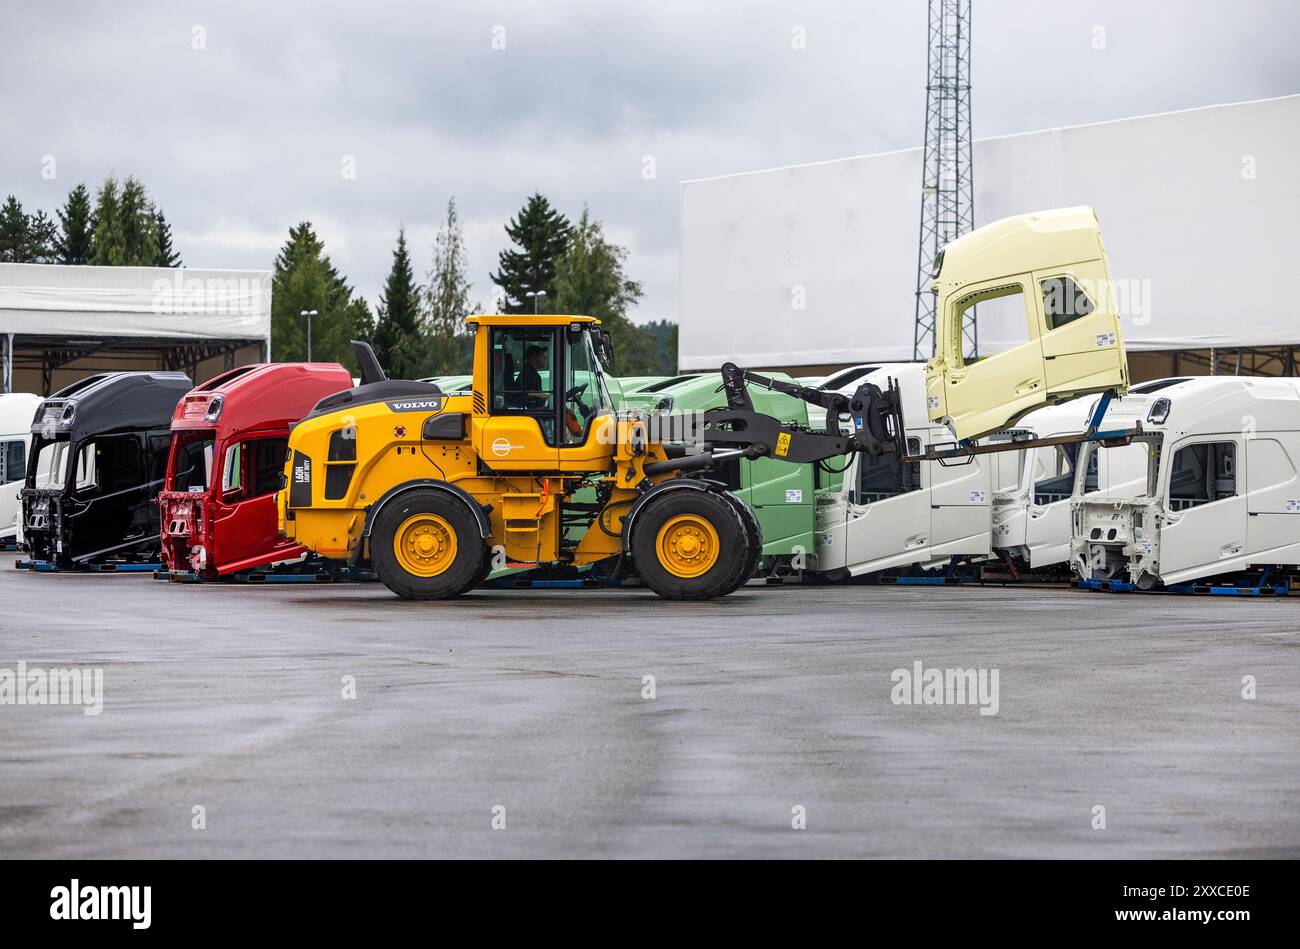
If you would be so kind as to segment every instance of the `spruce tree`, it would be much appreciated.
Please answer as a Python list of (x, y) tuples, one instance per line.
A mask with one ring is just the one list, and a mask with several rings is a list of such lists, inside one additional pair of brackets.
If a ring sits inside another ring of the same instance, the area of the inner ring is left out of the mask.
[(299, 314), (305, 310), (317, 310), (312, 322), (312, 358), (316, 361), (338, 361), (356, 375), (358, 369), (350, 344), (352, 339), (369, 340), (373, 330), (369, 310), (364, 300), (353, 296), (353, 291), (333, 267), (310, 223), (305, 221), (289, 230), (288, 239), (276, 258), (272, 294), (272, 351), (279, 360), (292, 361), (306, 359), (306, 320)]
[(92, 220), (92, 242), (89, 263), (102, 266), (125, 264), (125, 242), (119, 214), (119, 194), (116, 179), (110, 175), (97, 191)]
[(172, 268), (183, 266), (180, 255), (174, 251), (171, 230), (162, 210), (155, 205), (152, 210), (153, 227), (157, 249), (154, 266)]
[(91, 211), (89, 194), (84, 184), (78, 184), (69, 194), (64, 206), (56, 212), (59, 224), (59, 233), (54, 244), (58, 263), (73, 265), (87, 264), (91, 256), (92, 230)]
[(56, 247), (59, 234), (57, 224), (42, 210), (38, 210), (35, 214), (28, 217), (26, 243), (26, 260), (38, 263), (59, 263), (59, 257)]
[(123, 183), (119, 203), (118, 212), (123, 240), (123, 264), (130, 266), (155, 266), (159, 254), (158, 237), (155, 226), (154, 211), (144, 186), (132, 176), (128, 176)]
[(506, 313), (531, 313), (534, 309), (534, 301), (526, 296), (527, 292), (545, 291), (548, 296), (554, 296), (557, 260), (566, 251), (571, 227), (566, 217), (553, 209), (545, 197), (537, 192), (527, 199), (525, 206), (505, 227), (506, 233), (519, 250), (507, 249), (499, 253), (499, 270), (492, 277), (493, 282), (504, 291), (506, 298), (503, 308)]
[(415, 283), (404, 227), (401, 227), (393, 256), (393, 263), (377, 308), (377, 319), (374, 332), (373, 347), (381, 366), (394, 378), (413, 378), (412, 373), (419, 372), (419, 366), (410, 365), (409, 353), (412, 346), (405, 341), (420, 336), (420, 289)]
[(23, 262), (27, 260), (28, 218), (23, 209), (21, 204), (14, 195), (10, 194), (0, 210), (0, 261), (9, 262)]

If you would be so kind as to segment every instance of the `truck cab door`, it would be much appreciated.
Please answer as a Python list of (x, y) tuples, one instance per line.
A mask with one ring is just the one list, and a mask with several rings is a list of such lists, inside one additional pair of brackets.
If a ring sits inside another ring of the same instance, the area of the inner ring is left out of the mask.
[(1292, 565), (1300, 563), (1300, 477), (1297, 473), (1297, 461), (1300, 457), (1300, 432), (1269, 432), (1246, 440), (1247, 524), (1248, 550), (1253, 562)]
[(1115, 387), (1126, 378), (1125, 359), (1121, 335), (1104, 261), (1099, 260), (1072, 265), (1069, 269), (1034, 273), (1033, 278), (1042, 307), (1041, 343), (1049, 395), (1067, 395)]
[(273, 562), (276, 550), (291, 549), (295, 546), (279, 539), (276, 494), (288, 443), (287, 437), (247, 438), (226, 446), (222, 454), (222, 463), (214, 476), (220, 478), (213, 511), (210, 565), (221, 572), (232, 572)]
[[(848, 486), (845, 532), (845, 564), (853, 576), (929, 561), (930, 513), (929, 485), (923, 482), (926, 468), (919, 462), (903, 462), (893, 455), (874, 456), (863, 454), (856, 458), (853, 481)], [(921, 447), (919, 438), (908, 438), (908, 453), (918, 453)]]
[(1175, 583), (1243, 569), (1248, 559), (1246, 544), (1247, 507), (1244, 478), (1240, 477), (1238, 463), (1244, 456), (1240, 438), (1221, 436), (1208, 436), (1178, 443), (1162, 474), (1165, 505), (1164, 522), (1160, 534), (1160, 575), (1165, 583)]
[(931, 560), (956, 555), (969, 556), (990, 555), (992, 539), (992, 504), (993, 490), (992, 467), (995, 463), (995, 455), (976, 455), (966, 463), (943, 465), (936, 461), (923, 463), (929, 470), (930, 490)]
[[(945, 420), (956, 439), (972, 439), (1003, 429), (1008, 422), (1044, 404), (1047, 378), (1039, 334), (1040, 317), (1031, 275), (1027, 274), (963, 287), (959, 296), (943, 298), (941, 328), (948, 335), (943, 354), (927, 366), (927, 396), (931, 421)], [(1014, 342), (1006, 349), (983, 358), (975, 358), (964, 352), (962, 328), (972, 309), (977, 308), (981, 337)]]

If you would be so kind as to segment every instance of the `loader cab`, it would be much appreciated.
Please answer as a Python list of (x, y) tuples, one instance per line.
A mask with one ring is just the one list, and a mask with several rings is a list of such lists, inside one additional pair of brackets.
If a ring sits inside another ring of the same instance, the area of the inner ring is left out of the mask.
[[(936, 354), (927, 365), (927, 410), (930, 420), (945, 425), (956, 439), (975, 439), (1005, 428), (1032, 410), (1085, 395), (1113, 390), (1122, 396), (1128, 385), (1124, 346), (1097, 219), (1090, 207), (1075, 207), (1008, 218), (980, 228), (948, 244), (935, 263), (932, 288), (936, 298)], [(976, 318), (983, 356), (968, 352), (964, 327)]]
[(614, 448), (607, 429), (613, 423), (616, 404), (601, 361), (609, 341), (591, 317), (549, 316), (483, 316), (469, 318), (476, 328), (475, 379), (486, 379), (486, 400), (474, 399), (473, 427), (475, 447), (483, 463), (493, 470), (518, 471), (550, 469), (603, 471), (609, 467)]
[(25, 544), (35, 559), (67, 567), (85, 566), (111, 559), (151, 560), (159, 550), (159, 526), (156, 496), (163, 481), (170, 445), (169, 420), (180, 397), (192, 387), (189, 378), (178, 372), (119, 372), (91, 376), (59, 391), (43, 402), (31, 424), (32, 443), (21, 501)]

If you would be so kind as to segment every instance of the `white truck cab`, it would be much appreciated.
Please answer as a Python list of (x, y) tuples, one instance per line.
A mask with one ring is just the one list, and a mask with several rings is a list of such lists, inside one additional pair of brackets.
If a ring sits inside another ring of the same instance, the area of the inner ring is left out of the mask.
[(31, 425), (36, 411), (43, 401), (40, 396), (26, 393), (2, 393), (0, 397), (0, 543), (9, 543), (15, 540), (19, 527), (19, 512), (18, 493), (23, 486), (26, 474)]
[(1089, 495), (1078, 478), (1072, 500), (1071, 566), (1084, 579), (1129, 581), (1143, 589), (1245, 571), (1257, 566), (1294, 566), (1300, 561), (1300, 380), (1284, 378), (1204, 377), (1184, 381), (1118, 405), (1123, 415), (1142, 422), (1143, 432), (1124, 448), (1103, 448), (1091, 443), (1082, 449), (1081, 466), (1095, 453), (1128, 452), (1145, 467), (1145, 476), (1123, 490), (1112, 489), (1105, 497)]
[[(1015, 476), (1007, 489), (996, 492), (993, 507), (993, 548), (1033, 571), (1064, 569), (1070, 560), (1071, 535), (1071, 501), (1081, 444), (1030, 446), (1014, 456)], [(1135, 486), (1146, 474), (1142, 450), (1094, 452), (1090, 457), (1085, 486), (1089, 496), (1103, 496)], [(1084, 433), (1099, 401), (1097, 396), (1089, 396), (1034, 411), (1021, 420), (1016, 431), (1035, 438), (1049, 438)], [(1148, 406), (1150, 401), (1138, 398), (1187, 380), (1188, 376), (1156, 380), (1132, 386), (1124, 399), (1112, 403), (1101, 426), (1109, 429), (1118, 418), (1134, 416), (1122, 408), (1125, 404)]]
[[(902, 461), (894, 455), (853, 454), (838, 484), (817, 493), (817, 570), (841, 578), (918, 565), (931, 566), (947, 562), (953, 557), (985, 559), (991, 555), (991, 507), (999, 455), (974, 456), (963, 462), (944, 464), (934, 461)], [(919, 453), (924, 445), (947, 438), (946, 429), (928, 422), (925, 410), (925, 367), (917, 362), (887, 365), (860, 379), (885, 387), (890, 376), (900, 385), (910, 453)]]

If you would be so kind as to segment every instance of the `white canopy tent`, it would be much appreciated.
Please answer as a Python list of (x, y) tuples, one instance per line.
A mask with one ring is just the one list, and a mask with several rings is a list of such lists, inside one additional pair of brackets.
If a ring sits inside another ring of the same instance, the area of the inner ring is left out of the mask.
[(39, 369), (42, 392), (51, 392), (55, 373), (98, 359), (135, 368), (188, 369), (194, 378), (201, 363), (222, 358), (232, 367), (241, 351), (256, 359), (270, 359), (271, 272), (183, 268), (107, 267), (2, 263), (0, 267), (0, 355), (3, 365), (3, 391), (13, 391), (16, 374), (26, 372), (30, 388)]
[[(976, 225), (1029, 211), (1086, 204), (1099, 213), (1129, 352), (1300, 346), (1300, 324), (1281, 291), (1300, 279), (1300, 182), (1293, 157), (1300, 151), (1300, 95), (980, 140), (974, 146)], [(743, 365), (791, 368), (912, 359), (921, 171), (921, 149), (910, 150), (685, 182), (681, 190), (680, 368), (687, 370), (714, 369), (730, 359)], [(989, 314), (979, 324), (979, 352), (996, 352), (1018, 341), (1016, 330)]]

